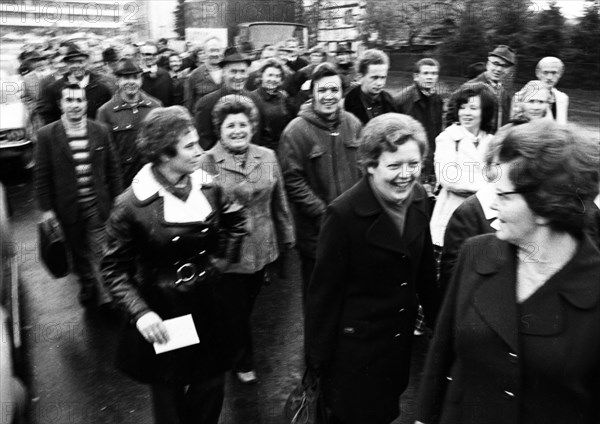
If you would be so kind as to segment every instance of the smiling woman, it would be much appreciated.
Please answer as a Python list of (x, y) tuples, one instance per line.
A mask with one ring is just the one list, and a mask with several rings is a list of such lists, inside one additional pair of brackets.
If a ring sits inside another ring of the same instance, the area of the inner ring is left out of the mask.
[[(132, 378), (151, 385), (155, 423), (180, 423), (199, 422), (217, 424), (223, 400), (224, 371), (229, 367), (228, 329), (224, 328), (224, 309), (214, 293), (222, 270), (239, 260), (241, 240), (245, 234), (243, 207), (230, 203), (218, 185), (212, 183), (212, 177), (197, 167), (203, 152), (198, 143), (198, 135), (187, 110), (179, 105), (168, 108), (157, 108), (149, 113), (142, 126), (140, 137), (140, 150), (146, 153), (150, 162), (139, 171), (129, 189), (119, 198), (107, 225), (107, 247), (102, 265), (104, 280), (115, 300), (126, 312), (129, 318), (121, 339), (118, 356), (118, 367)], [(165, 344), (171, 337), (164, 320), (190, 315), (201, 343), (157, 354), (152, 345)]]
[(407, 115), (388, 113), (372, 119), (364, 129), (360, 148), (361, 164), (366, 173), (362, 180), (335, 200), (327, 210), (318, 242), (316, 264), (306, 297), (305, 326), (306, 361), (311, 374), (321, 379), (324, 403), (334, 416), (333, 423), (354, 424), (388, 424), (399, 415), (399, 397), (408, 385), (411, 346), (419, 296), (428, 324), (433, 325), (437, 313), (438, 301), (433, 254), (429, 225), (429, 208), (426, 190), (418, 182), (421, 163), (427, 149), (427, 139), (422, 125)]

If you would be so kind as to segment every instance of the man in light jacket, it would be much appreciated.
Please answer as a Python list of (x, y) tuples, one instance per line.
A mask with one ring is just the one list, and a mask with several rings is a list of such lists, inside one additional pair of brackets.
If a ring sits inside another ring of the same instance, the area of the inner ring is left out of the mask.
[(553, 57), (545, 57), (540, 60), (536, 66), (536, 76), (539, 80), (547, 85), (550, 92), (550, 110), (552, 111), (552, 115), (556, 122), (560, 124), (566, 124), (567, 122), (569, 99), (568, 95), (556, 89), (555, 86), (563, 75), (564, 69), (564, 64), (559, 58)]

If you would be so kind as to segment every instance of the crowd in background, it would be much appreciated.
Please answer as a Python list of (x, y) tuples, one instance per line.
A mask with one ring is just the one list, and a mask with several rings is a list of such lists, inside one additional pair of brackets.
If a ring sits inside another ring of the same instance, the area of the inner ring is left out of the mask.
[[(156, 423), (217, 423), (223, 400), (224, 371), (231, 367), (244, 385), (257, 381), (250, 325), (251, 312), (263, 285), (287, 275), (287, 259), (294, 246), (299, 253), (306, 329), (306, 366), (312, 378), (319, 379), (330, 423), (389, 423), (399, 415), (398, 400), (408, 383), (412, 337), (436, 326), (421, 392), (418, 418), (425, 423), (529, 422), (590, 423), (600, 417), (596, 400), (600, 394), (600, 292), (595, 277), (600, 269), (600, 211), (598, 207), (598, 147), (578, 135), (577, 128), (567, 126), (568, 96), (555, 87), (565, 69), (558, 57), (541, 58), (531, 81), (514, 94), (503, 83), (517, 61), (512, 48), (501, 44), (490, 51), (482, 69), (447, 99), (439, 94), (440, 63), (429, 57), (414, 64), (413, 83), (394, 97), (385, 90), (390, 63), (383, 50), (366, 50), (357, 57), (348, 45), (340, 45), (333, 58), (319, 46), (304, 52), (296, 39), (262, 47), (255, 58), (235, 47), (223, 48), (219, 38), (209, 38), (198, 48), (182, 54), (169, 50), (165, 40), (90, 52), (68, 42), (54, 49), (29, 51), (20, 55), (25, 97), (37, 141), (35, 189), (43, 220), (57, 220), (73, 253), (73, 266), (80, 283), (79, 299), (83, 307), (109, 315), (125, 310), (128, 323), (119, 356), (120, 368), (134, 379), (150, 384)], [(170, 338), (163, 321), (190, 313), (203, 344), (160, 355), (153, 354), (152, 344), (163, 344)]]

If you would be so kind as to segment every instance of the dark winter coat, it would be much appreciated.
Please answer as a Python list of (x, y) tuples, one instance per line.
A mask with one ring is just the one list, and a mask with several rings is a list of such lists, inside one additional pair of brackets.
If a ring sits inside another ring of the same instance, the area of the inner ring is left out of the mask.
[(587, 236), (581, 243), (574, 257), (531, 296), (518, 305), (516, 301), (517, 248), (488, 233), (468, 240), (462, 250), (437, 323), (436, 333), (429, 351), (420, 388), (417, 419), (428, 424), (590, 424), (600, 422), (600, 289), (597, 279), (600, 274), (600, 253)]
[(347, 424), (388, 424), (399, 415), (399, 397), (408, 384), (413, 332), (419, 301), (423, 306), (427, 322), (435, 322), (439, 301), (437, 290), (434, 258), (429, 226), (429, 208), (426, 191), (419, 185), (415, 186), (412, 202), (407, 211), (404, 232), (401, 236), (396, 225), (374, 195), (369, 181), (366, 177), (333, 202), (327, 212), (318, 245), (316, 265), (306, 296), (305, 331), (306, 361), (308, 366), (320, 371), (326, 404), (337, 418)]
[(166, 107), (173, 105), (173, 83), (168, 71), (161, 68), (157, 68), (156, 76), (153, 76), (149, 73), (142, 73), (142, 85), (141, 89), (149, 95), (157, 99)]
[[(77, 179), (74, 159), (62, 121), (60, 120), (41, 128), (38, 133), (36, 156), (35, 177), (35, 187), (36, 195), (39, 206), (42, 211), (53, 210), (62, 225), (73, 225), (79, 220)], [(96, 199), (96, 204), (101, 219), (106, 220), (109, 216), (113, 201), (122, 191), (121, 177), (117, 159), (110, 140), (110, 134), (104, 126), (88, 119), (87, 124), (87, 137), (89, 141), (90, 159)]]
[(294, 117), (289, 102), (289, 96), (283, 91), (279, 91), (274, 94), (270, 94), (262, 88), (259, 88), (250, 93), (251, 98), (257, 106), (260, 116), (258, 129), (259, 133), (258, 141), (261, 145), (273, 150), (277, 151), (279, 144), (281, 135), (286, 126)]
[[(154, 178), (148, 163), (136, 176), (137, 182), (119, 197), (107, 226), (107, 246), (102, 264), (103, 277), (116, 303), (125, 310), (129, 319), (121, 338), (117, 361), (118, 367), (132, 378), (145, 383), (187, 384), (202, 381), (220, 374), (229, 366), (228, 343), (229, 335), (221, 300), (215, 297), (213, 290), (218, 278), (213, 259), (222, 258), (233, 264), (239, 259), (241, 241), (245, 233), (244, 211), (228, 206), (219, 187), (211, 182), (211, 178), (201, 170), (192, 175), (192, 191), (199, 190), (212, 209), (206, 219), (190, 222), (167, 219), (167, 210), (174, 211), (191, 206), (169, 196)], [(200, 344), (157, 355), (151, 344), (144, 339), (135, 326), (136, 320), (152, 310), (164, 320), (192, 313)], [(187, 263), (193, 263), (196, 271), (191, 281), (178, 283), (177, 268)]]
[(98, 113), (97, 120), (106, 125), (112, 135), (113, 144), (117, 153), (125, 187), (128, 187), (136, 174), (141, 168), (143, 164), (143, 159), (141, 153), (137, 147), (137, 139), (141, 124), (150, 111), (155, 108), (162, 106), (161, 102), (143, 92), (140, 92), (140, 99), (138, 103), (134, 105), (124, 102), (118, 93), (108, 102), (99, 109)]
[[(344, 101), (345, 110), (351, 113), (361, 120), (364, 126), (368, 121), (374, 117), (371, 112), (367, 108), (367, 106), (363, 100), (360, 86), (356, 86), (349, 91)], [(397, 112), (396, 106), (392, 97), (388, 92), (382, 90), (380, 99), (382, 108), (381, 114), (392, 112)]]
[[(62, 94), (62, 89), (69, 84), (68, 75), (66, 75), (47, 86), (42, 88), (41, 96), (38, 105), (37, 111), (42, 119), (44, 126), (60, 119), (62, 113), (60, 107), (60, 102)], [(103, 81), (99, 75), (93, 73), (89, 73), (89, 82), (85, 89), (87, 104), (87, 114), (88, 118), (95, 120), (98, 109), (112, 98), (112, 91)]]

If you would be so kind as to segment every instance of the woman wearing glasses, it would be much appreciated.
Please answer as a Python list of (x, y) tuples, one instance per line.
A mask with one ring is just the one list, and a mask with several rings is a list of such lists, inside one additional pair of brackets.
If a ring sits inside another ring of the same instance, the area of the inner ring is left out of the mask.
[[(222, 326), (224, 319), (214, 291), (220, 271), (239, 260), (241, 240), (245, 234), (244, 209), (234, 204), (227, 203), (223, 193), (208, 174), (198, 168), (202, 150), (198, 144), (198, 136), (189, 113), (183, 106), (153, 109), (144, 121), (139, 139), (140, 150), (146, 153), (150, 162), (139, 171), (130, 187), (118, 200), (107, 226), (107, 247), (102, 265), (104, 279), (114, 299), (125, 311), (128, 318), (118, 351), (118, 367), (129, 376), (151, 386), (155, 423), (183, 424), (192, 423), (217, 424), (224, 396), (224, 373), (229, 364), (225, 350), (231, 336)], [(158, 354), (153, 349), (168, 342), (172, 335), (164, 321), (191, 314), (200, 343)]]
[(556, 424), (597, 423), (600, 416), (600, 306), (600, 252), (586, 232), (586, 213), (598, 191), (599, 152), (597, 144), (580, 137), (578, 129), (560, 126), (551, 122), (536, 122), (513, 127), (504, 134), (498, 156), (500, 171), (493, 208), (497, 211), (499, 226), (497, 233), (472, 238), (463, 246), (437, 325), (420, 388), (418, 422), (429, 424), (515, 424), (551, 423)]

